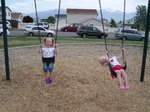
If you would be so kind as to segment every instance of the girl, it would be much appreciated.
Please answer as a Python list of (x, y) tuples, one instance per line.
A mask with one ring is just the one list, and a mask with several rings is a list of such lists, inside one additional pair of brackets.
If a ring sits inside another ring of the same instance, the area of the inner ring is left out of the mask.
[(127, 76), (123, 68), (122, 69), (122, 65), (118, 62), (118, 59), (122, 58), (122, 56), (118, 57), (114, 56), (110, 58), (109, 59), (107, 54), (106, 56), (101, 56), (99, 60), (100, 63), (103, 67), (104, 65), (107, 66), (110, 64), (112, 68), (113, 71), (117, 74), (118, 82), (118, 87), (121, 89), (129, 89), (128, 81), (127, 80)]
[(46, 84), (50, 84), (52, 81), (53, 80), (52, 75), (53, 68), (55, 60), (55, 54), (57, 54), (57, 49), (55, 44), (54, 46), (54, 39), (50, 38), (45, 38), (43, 39), (44, 45), (40, 46), (40, 51), (42, 55), (43, 69), (44, 72), (46, 76), (45, 80)]

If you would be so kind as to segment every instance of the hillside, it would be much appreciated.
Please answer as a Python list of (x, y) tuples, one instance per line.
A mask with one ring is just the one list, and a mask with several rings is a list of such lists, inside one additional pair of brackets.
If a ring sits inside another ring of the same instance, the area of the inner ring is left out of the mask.
[[(112, 12), (107, 10), (103, 10), (103, 17), (109, 20), (110, 21), (112, 17), (115, 21), (121, 21), (123, 16), (123, 12), (122, 12), (118, 10), (114, 12)], [(54, 10), (50, 10), (39, 12), (38, 13), (39, 18), (44, 19), (48, 17), (49, 16), (56, 16), (54, 15), (58, 13), (57, 9), (52, 9)], [(126, 13), (126, 20), (129, 19), (133, 18), (135, 16), (135, 12), (129, 12), (131, 13)], [(34, 18), (35, 18), (35, 13), (34, 12), (32, 13), (26, 14), (24, 15), (28, 15)], [(66, 14), (66, 10), (65, 9), (61, 9), (60, 13), (62, 14)], [(99, 9), (98, 12), (99, 13), (100, 13)]]

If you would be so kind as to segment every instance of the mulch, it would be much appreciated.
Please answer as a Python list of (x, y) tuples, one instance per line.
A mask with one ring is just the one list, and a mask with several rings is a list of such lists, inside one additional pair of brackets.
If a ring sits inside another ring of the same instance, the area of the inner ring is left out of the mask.
[[(105, 54), (105, 45), (96, 45), (88, 44), (84, 45), (80, 44), (60, 44), (58, 46), (59, 54), (57, 55), (53, 73), (54, 80), (50, 85), (46, 85), (44, 81), (45, 77), (42, 70), (42, 65), (41, 56), (38, 52), (38, 47), (22, 48), (9, 50), (10, 74), (11, 78), (10, 82), (5, 80), (5, 75), (4, 56), (3, 51), (0, 51), (0, 112), (150, 112), (150, 68), (149, 70), (150, 62), (150, 53), (148, 49), (146, 68), (145, 71), (145, 77), (144, 82), (140, 82), (140, 75), (141, 71), (142, 61), (143, 48), (135, 46), (125, 46), (125, 58), (127, 62), (127, 71), (130, 88), (129, 90), (119, 90), (117, 86), (117, 79), (112, 79), (110, 75), (109, 71), (107, 67), (102, 67), (98, 61), (98, 57)], [(120, 46), (110, 45), (108, 47), (111, 55), (119, 55), (121, 50)]]

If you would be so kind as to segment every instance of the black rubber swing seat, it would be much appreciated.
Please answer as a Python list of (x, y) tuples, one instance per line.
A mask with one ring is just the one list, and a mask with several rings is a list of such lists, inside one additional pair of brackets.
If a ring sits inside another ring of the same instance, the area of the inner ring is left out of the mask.
[[(110, 62), (109, 64), (109, 68), (112, 78), (116, 78), (117, 76), (116, 72), (112, 69)], [(127, 63), (126, 60), (122, 66), (122, 67), (125, 71), (127, 67)]]

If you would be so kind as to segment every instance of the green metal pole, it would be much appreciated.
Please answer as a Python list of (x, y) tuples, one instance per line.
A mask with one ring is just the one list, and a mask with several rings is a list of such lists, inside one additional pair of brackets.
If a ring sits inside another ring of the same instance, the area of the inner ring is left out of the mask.
[(6, 78), (6, 80), (10, 80), (10, 76), (9, 65), (9, 61), (8, 48), (7, 35), (6, 19), (6, 15), (5, 4), (5, 0), (1, 0), (1, 4), (2, 14), (3, 30), (3, 36), (4, 46), (4, 50), (5, 64)]
[(140, 81), (143, 82), (144, 80), (145, 69), (146, 61), (147, 52), (148, 40), (149, 34), (150, 20), (150, 0), (149, 0), (148, 4), (148, 8), (147, 17), (146, 24), (145, 37), (144, 44), (143, 57), (142, 61), (141, 74)]

